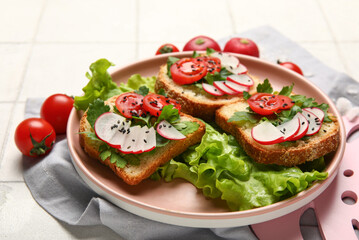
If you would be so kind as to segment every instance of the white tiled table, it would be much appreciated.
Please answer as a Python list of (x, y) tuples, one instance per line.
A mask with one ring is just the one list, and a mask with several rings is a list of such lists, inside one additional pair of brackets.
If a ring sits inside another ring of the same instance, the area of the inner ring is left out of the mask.
[(274, 0), (269, 1), (251, 0), (229, 0), (225, 1), (203, 0), (198, 1), (140, 0), (133, 1), (117, 0), (30, 0), (0, 0), (0, 147), (0, 239), (119, 239), (115, 233), (104, 227), (75, 227), (59, 222), (46, 213), (33, 199), (23, 180), (22, 173), (22, 158), (13, 141), (14, 129), (23, 118), (25, 100), (29, 97), (46, 97), (54, 93), (65, 93), (71, 95), (81, 94), (81, 88), (88, 82), (84, 75), (90, 63), (101, 57), (107, 58), (119, 66), (153, 55), (160, 44), (170, 42), (182, 48), (185, 42), (194, 36), (202, 34), (218, 39), (262, 25), (270, 25), (305, 48), (315, 56), (331, 67), (359, 79), (359, 1), (355, 0), (338, 1), (334, 0), (312, 0), (296, 1)]

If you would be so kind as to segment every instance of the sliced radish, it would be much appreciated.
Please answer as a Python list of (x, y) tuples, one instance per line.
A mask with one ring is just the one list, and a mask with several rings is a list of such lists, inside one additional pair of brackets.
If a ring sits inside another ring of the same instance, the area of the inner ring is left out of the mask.
[(124, 143), (119, 150), (124, 153), (128, 154), (129, 153), (133, 153), (138, 152), (137, 145), (138, 145), (137, 142), (138, 137), (141, 135), (141, 127), (138, 125), (135, 126), (130, 128), (130, 130), (128, 134), (125, 135), (127, 135)]
[(308, 130), (306, 134), (308, 136), (314, 135), (316, 133), (320, 130), (322, 123), (320, 119), (314, 114), (311, 112), (307, 111), (303, 109), (302, 109), (304, 117), (306, 118), (309, 124)]
[(300, 129), (300, 122), (299, 117), (295, 116), (294, 118), (276, 127), (283, 135), (284, 141), (289, 141), (292, 137), (296, 135)]
[(321, 123), (324, 119), (325, 114), (324, 111), (319, 108), (315, 107), (312, 107), (308, 108), (304, 108), (303, 110), (310, 112), (317, 116), (320, 119)]
[(186, 136), (184, 135), (175, 128), (169, 123), (165, 120), (162, 120), (157, 126), (156, 130), (161, 136), (167, 139), (174, 140), (181, 140), (186, 138)]
[(229, 88), (234, 91), (238, 93), (243, 93), (245, 91), (249, 92), (249, 87), (237, 84), (233, 82), (229, 81), (225, 81), (224, 84)]
[(225, 66), (226, 69), (230, 72), (234, 74), (244, 74), (248, 72), (248, 71), (247, 67), (242, 64), (239, 64), (239, 66), (234, 68), (231, 66)]
[(212, 57), (216, 57), (220, 59), (222, 68), (223, 67), (231, 67), (232, 69), (237, 68), (240, 64), (239, 59), (236, 57), (227, 53), (219, 52), (215, 52), (211, 54)]
[(206, 83), (202, 83), (202, 88), (208, 93), (215, 96), (221, 96), (225, 94), (214, 86)]
[(232, 95), (238, 94), (238, 92), (234, 91), (228, 87), (224, 84), (224, 81), (214, 81), (213, 84), (216, 88), (225, 93), (225, 94)]
[(126, 121), (126, 118), (123, 117), (118, 114), (117, 114), (110, 112), (106, 112), (99, 116), (95, 122), (94, 127), (95, 133), (99, 139), (100, 139), (105, 142), (114, 147), (121, 147), (124, 141), (125, 135), (124, 133), (129, 127), (130, 122)]
[(227, 80), (237, 84), (249, 87), (253, 86), (254, 82), (252, 78), (248, 75), (246, 74), (242, 74), (238, 75), (234, 74), (227, 77)]
[(259, 143), (265, 145), (269, 145), (282, 142), (284, 141), (284, 139), (283, 135), (279, 129), (274, 126), (274, 125), (267, 121), (265, 121), (260, 124), (252, 128), (251, 134), (253, 139)]
[(300, 123), (300, 127), (299, 131), (291, 138), (287, 140), (289, 141), (294, 141), (299, 139), (305, 136), (309, 127), (309, 124), (307, 120), (302, 113), (298, 112), (294, 118), (297, 117), (299, 119)]
[(147, 152), (153, 150), (156, 146), (156, 130), (152, 127), (146, 130), (145, 131), (145, 135), (144, 139), (143, 139), (139, 141), (143, 141), (145, 143), (143, 152)]

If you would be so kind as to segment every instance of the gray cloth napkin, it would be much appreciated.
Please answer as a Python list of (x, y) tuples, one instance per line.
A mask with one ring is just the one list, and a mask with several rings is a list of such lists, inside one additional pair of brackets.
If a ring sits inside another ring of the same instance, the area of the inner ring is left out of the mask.
[[(67, 141), (64, 136), (60, 136), (49, 155), (36, 162), (31, 161), (24, 156), (24, 179), (34, 198), (46, 211), (54, 217), (68, 224), (81, 226), (102, 225), (109, 227), (124, 239), (249, 239), (256, 239), (249, 226), (230, 228), (220, 228), (206, 229), (175, 226), (157, 222), (140, 217), (126, 211), (116, 206), (99, 196), (88, 187), (78, 175), (72, 163), (67, 146)], [(339, 73), (324, 65), (305, 50), (270, 27), (264, 26), (243, 33), (237, 36), (247, 37), (255, 41), (260, 48), (262, 58), (274, 62), (279, 58), (287, 58), (301, 66), (304, 73), (311, 73), (306, 77), (331, 96), (334, 100), (341, 96), (347, 97), (354, 103), (359, 104), (358, 94), (348, 94), (348, 90), (352, 93), (359, 89), (359, 84), (345, 74)], [(319, 233), (315, 227), (314, 214), (309, 213), (304, 216), (301, 221), (304, 236), (312, 236), (315, 232), (319, 237)], [(28, 99), (26, 103), (26, 109), (25, 118), (39, 116), (39, 112), (43, 99)], [(219, 41), (222, 46), (233, 35)]]

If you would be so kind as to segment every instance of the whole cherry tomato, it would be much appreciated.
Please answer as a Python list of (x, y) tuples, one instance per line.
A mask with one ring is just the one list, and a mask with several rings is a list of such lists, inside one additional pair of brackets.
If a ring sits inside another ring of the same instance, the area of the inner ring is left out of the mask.
[(70, 97), (64, 94), (54, 94), (47, 98), (44, 102), (41, 108), (40, 114), (42, 119), (44, 119), (52, 125), (58, 135), (59, 134), (66, 133), (66, 129), (69, 116), (71, 111), (73, 107), (74, 100)]
[(225, 52), (229, 52), (242, 54), (251, 56), (258, 57), (260, 56), (258, 47), (257, 47), (256, 43), (251, 40), (247, 38), (240, 38), (236, 37), (229, 40), (226, 44), (223, 51)]
[(166, 53), (179, 52), (179, 50), (175, 45), (168, 43), (161, 45), (158, 49), (156, 53), (156, 55), (164, 54)]
[(303, 75), (303, 73), (299, 66), (291, 62), (280, 62), (278, 59), (277, 63), (282, 66), (296, 72), (301, 75)]
[(17, 127), (15, 131), (15, 135), (14, 137), (17, 148), (26, 156), (35, 157), (47, 154), (51, 150), (56, 138), (56, 134), (54, 128), (45, 120), (41, 118), (29, 118), (21, 122)]
[(208, 48), (211, 48), (217, 51), (221, 51), (221, 49), (219, 45), (215, 40), (211, 38), (206, 36), (201, 35), (196, 37), (195, 37), (188, 41), (185, 45), (183, 49), (183, 51), (204, 51)]

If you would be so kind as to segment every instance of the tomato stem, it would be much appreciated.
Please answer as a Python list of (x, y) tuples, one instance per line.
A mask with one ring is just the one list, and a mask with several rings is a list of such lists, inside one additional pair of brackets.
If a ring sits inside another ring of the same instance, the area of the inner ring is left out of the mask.
[(243, 44), (249, 44), (249, 41), (246, 39), (242, 39), (239, 41)]
[(199, 38), (194, 42), (198, 45), (201, 45), (205, 43), (204, 39), (200, 38)]
[[(37, 142), (32, 136), (30, 131), (30, 135), (31, 141), (34, 147), (31, 149), (30, 154), (32, 156), (38, 156), (43, 155), (45, 154), (47, 150), (52, 149), (46, 145), (45, 140), (49, 137), (50, 137), (53, 132), (51, 130), (50, 134), (49, 134), (43, 138), (40, 142)], [(51, 143), (51, 146), (52, 146), (53, 143)]]

